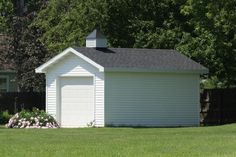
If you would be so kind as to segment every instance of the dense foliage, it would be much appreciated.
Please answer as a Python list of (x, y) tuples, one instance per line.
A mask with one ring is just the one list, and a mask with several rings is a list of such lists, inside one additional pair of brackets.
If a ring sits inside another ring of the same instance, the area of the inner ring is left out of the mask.
[[(24, 27), (26, 31), (22, 31), (19, 33), (13, 32), (13, 34), (18, 34), (19, 38), (14, 38), (21, 42), (15, 44), (15, 48), (12, 54), (16, 54), (15, 61), (18, 58), (23, 58), (19, 63), (19, 77), (22, 88), (29, 89), (29, 82), (34, 82), (37, 78), (31, 69), (35, 68), (39, 64), (43, 62), (47, 57), (59, 52), (69, 46), (85, 46), (85, 36), (96, 27), (99, 27), (108, 39), (110, 47), (127, 47), (150, 48), (157, 48), (176, 49), (209, 68), (209, 81), (204, 82), (211, 87), (228, 87), (236, 85), (236, 36), (235, 32), (236, 28), (236, 1), (218, 0), (200, 0), (196, 1), (192, 0), (151, 0), (147, 2), (146, 0), (135, 1), (131, 0), (92, 0), (88, 1), (80, 0), (52, 0), (48, 1), (30, 0), (26, 4), (29, 8), (27, 12), (24, 16), (27, 19)], [(30, 74), (22, 74), (28, 68)], [(24, 58), (34, 58), (33, 60), (28, 60)], [(31, 13), (35, 13), (33, 15), (28, 18)], [(33, 88), (37, 84), (32, 84)]]
[(4, 111), (1, 111), (0, 114), (0, 124), (6, 124), (12, 116), (13, 115), (9, 114), (8, 110)]
[(192, 0), (188, 0), (182, 8), (181, 11), (185, 16), (189, 18), (188, 23), (194, 29), (190, 32), (191, 36), (186, 39), (183, 43), (179, 50), (188, 54), (195, 59), (198, 60), (199, 56), (204, 57), (200, 60), (205, 60), (204, 63), (206, 66), (210, 68), (210, 76), (215, 76), (212, 78), (217, 80), (216, 82), (220, 81), (224, 86), (236, 85), (236, 1), (234, 0), (230, 1), (226, 0), (215, 0), (213, 1), (209, 0), (205, 1), (205, 0), (196, 1)]
[(4, 0), (0, 2), (0, 6), (1, 12), (0, 19), (2, 19), (0, 22), (0, 33), (9, 36), (10, 42), (9, 40), (10, 49), (5, 50), (0, 53), (0, 60), (8, 60), (8, 62), (14, 62), (15, 69), (17, 73), (17, 79), (18, 85), (21, 91), (42, 91), (44, 87), (44, 76), (35, 73), (34, 69), (40, 65), (45, 62), (48, 57), (46, 48), (39, 40), (39, 36), (40, 38), (42, 32), (38, 29), (34, 27), (30, 27), (30, 25), (37, 14), (44, 4), (42, 0), (29, 0), (26, 2), (24, 7), (20, 6), (21, 1), (17, 0), (12, 1), (10, 0)]
[(8, 0), (1, 0), (0, 3), (0, 33), (8, 33), (9, 31), (9, 27), (11, 24), (11, 19), (13, 11), (13, 5), (12, 1)]

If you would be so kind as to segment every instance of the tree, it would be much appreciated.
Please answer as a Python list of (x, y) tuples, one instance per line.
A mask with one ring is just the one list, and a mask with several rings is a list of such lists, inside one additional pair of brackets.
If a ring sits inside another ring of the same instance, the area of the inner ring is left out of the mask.
[(44, 87), (44, 76), (35, 73), (34, 69), (44, 62), (47, 57), (47, 49), (43, 45), (38, 39), (41, 35), (41, 31), (35, 27), (31, 27), (30, 25), (39, 10), (45, 5), (46, 1), (36, 0), (27, 0), (29, 1), (19, 0), (9, 1), (3, 0), (3, 2), (0, 2), (1, 12), (0, 20), (1, 18), (0, 26), (0, 30), (6, 30), (6, 35), (10, 37), (9, 49), (10, 50), (0, 54), (0, 58), (9, 60), (9, 62), (13, 62), (16, 68), (18, 85), (21, 91), (42, 91)]
[[(98, 0), (87, 1), (79, 0), (59, 0), (61, 1), (52, 0), (48, 5), (48, 7), (41, 11), (35, 21), (34, 25), (45, 31), (45, 32), (41, 40), (52, 52), (58, 52), (71, 45), (76, 45), (84, 46), (85, 42), (84, 37), (97, 26), (101, 28), (108, 38), (110, 46), (119, 47), (144, 47), (142, 37), (147, 34), (153, 36), (152, 41), (157, 41), (153, 34), (158, 35), (159, 40), (159, 33), (162, 33), (159, 43), (160, 46), (152, 44), (145, 46), (148, 47), (169, 47), (168, 45), (163, 46), (168, 40), (173, 48), (176, 42), (170, 41), (174, 39), (168, 36), (171, 34), (176, 34), (173, 36), (180, 36), (176, 31), (180, 32), (179, 28), (178, 28), (181, 23), (175, 24), (175, 17), (182, 16), (179, 12), (174, 11), (179, 8), (180, 4), (174, 3), (170, 0), (157, 1), (153, 0), (148, 3), (143, 0), (138, 3), (131, 0), (110, 0), (112, 1)], [(168, 37), (170, 39), (163, 39)]]
[(223, 83), (223, 85), (228, 87), (236, 84), (236, 25), (236, 1), (218, 0), (213, 1), (209, 0), (202, 0), (196, 1), (192, 0), (188, 0), (182, 7), (181, 12), (186, 16), (190, 18), (188, 22), (190, 26), (194, 28), (192, 32), (188, 32), (184, 37), (181, 43), (178, 44), (178, 49), (183, 52), (191, 55), (191, 57), (201, 62), (205, 65), (210, 68), (210, 77), (216, 77), (219, 82)]
[(9, 29), (10, 24), (13, 12), (13, 5), (11, 0), (4, 0), (0, 1), (0, 33), (5, 33), (3, 34), (9, 33), (10, 30)]
[(7, 51), (9, 50), (10, 46), (9, 47), (10, 43), (11, 36), (10, 31), (10, 22), (12, 21), (13, 7), (12, 2), (9, 0), (4, 0), (0, 1), (0, 38), (0, 61), (1, 63), (6, 62), (10, 62), (10, 60), (6, 60), (6, 58), (4, 56), (8, 53)]
[[(16, 65), (18, 85), (19, 85), (21, 91), (43, 91), (44, 87), (44, 76), (35, 73), (35, 68), (44, 63), (47, 58), (47, 49), (43, 45), (38, 39), (41, 35), (42, 32), (37, 28), (30, 25), (36, 16), (39, 11), (46, 3), (46, 1), (38, 0), (29, 0), (24, 3), (23, 10), (15, 10), (15, 15), (14, 19), (12, 23), (13, 41), (12, 46), (13, 44), (13, 50), (10, 54), (9, 57), (14, 59)], [(15, 8), (20, 8), (22, 7), (15, 6)], [(14, 4), (17, 5), (17, 3)]]
[(75, 45), (85, 45), (85, 40), (84, 42), (86, 36), (94, 27), (99, 26), (103, 29), (104, 22), (107, 17), (106, 10), (106, 4), (104, 0), (93, 0), (89, 1), (79, 0), (51, 0), (47, 7), (40, 12), (33, 25), (45, 31), (41, 39), (42, 42), (46, 45), (49, 50), (49, 52), (53, 53), (61, 51), (67, 47)]
[(228, 87), (236, 84), (236, 63), (235, 42), (236, 12), (235, 14), (236, 6), (235, 1), (219, 0), (214, 1), (210, 0), (162, 0), (158, 1), (152, 0), (148, 1), (148, 3), (144, 0), (137, 1), (129, 0), (93, 0), (89, 1), (77, 0), (51, 0), (46, 8), (39, 13), (33, 24), (34, 26), (39, 28), (44, 32), (40, 39), (43, 44), (53, 53), (61, 51), (67, 47), (75, 45), (80, 46), (84, 46), (86, 35), (98, 26), (104, 33), (108, 37), (109, 45), (116, 47), (135, 47), (176, 49), (209, 68), (210, 70), (209, 76), (215, 81), (220, 82), (222, 86)]

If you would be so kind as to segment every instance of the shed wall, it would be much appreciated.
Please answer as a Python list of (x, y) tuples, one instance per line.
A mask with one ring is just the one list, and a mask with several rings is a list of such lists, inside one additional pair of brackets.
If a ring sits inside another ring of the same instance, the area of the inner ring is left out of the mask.
[(105, 73), (105, 125), (123, 126), (127, 125), (140, 126), (186, 126), (199, 125), (199, 111), (200, 107), (199, 102), (199, 74), (182, 74), (148, 73), (111, 73)]
[(72, 77), (93, 76), (94, 80), (95, 92), (94, 90), (95, 96), (95, 125), (98, 126), (104, 126), (104, 74), (103, 72), (99, 72), (98, 69), (93, 66), (85, 61), (81, 59), (77, 56), (71, 53), (62, 60), (52, 66), (51, 67), (51, 68), (47, 70), (46, 77), (46, 109), (48, 113), (52, 115), (59, 121), (60, 121), (60, 87), (59, 89), (60, 83), (60, 78), (63, 77)]

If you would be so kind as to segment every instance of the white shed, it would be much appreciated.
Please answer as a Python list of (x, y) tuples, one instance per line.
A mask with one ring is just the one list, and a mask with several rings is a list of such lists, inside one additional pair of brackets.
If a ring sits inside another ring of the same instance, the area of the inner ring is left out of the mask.
[(53, 115), (62, 127), (85, 127), (92, 121), (96, 127), (110, 126), (188, 126), (199, 125), (199, 117), (200, 107), (199, 92), (200, 74), (208, 72), (206, 68), (174, 50), (154, 49), (116, 48), (106, 48), (106, 39), (98, 30), (94, 30), (86, 39), (86, 48), (75, 47), (67, 49), (36, 69), (37, 73), (46, 73), (46, 110), (49, 114)]

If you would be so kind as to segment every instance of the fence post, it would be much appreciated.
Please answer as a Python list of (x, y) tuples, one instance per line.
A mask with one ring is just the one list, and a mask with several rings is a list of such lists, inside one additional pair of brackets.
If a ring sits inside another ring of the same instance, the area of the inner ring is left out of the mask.
[(25, 109), (25, 106), (23, 102), (21, 105), (21, 110), (20, 108), (21, 111)]
[(14, 113), (17, 113), (18, 110), (17, 109), (18, 97), (16, 95), (14, 102)]
[(219, 110), (220, 114), (220, 124), (224, 124), (222, 122), (223, 120), (222, 115), (223, 117), (223, 112), (222, 107), (224, 102), (223, 97), (223, 90), (220, 90), (220, 101), (219, 108), (220, 112)]

